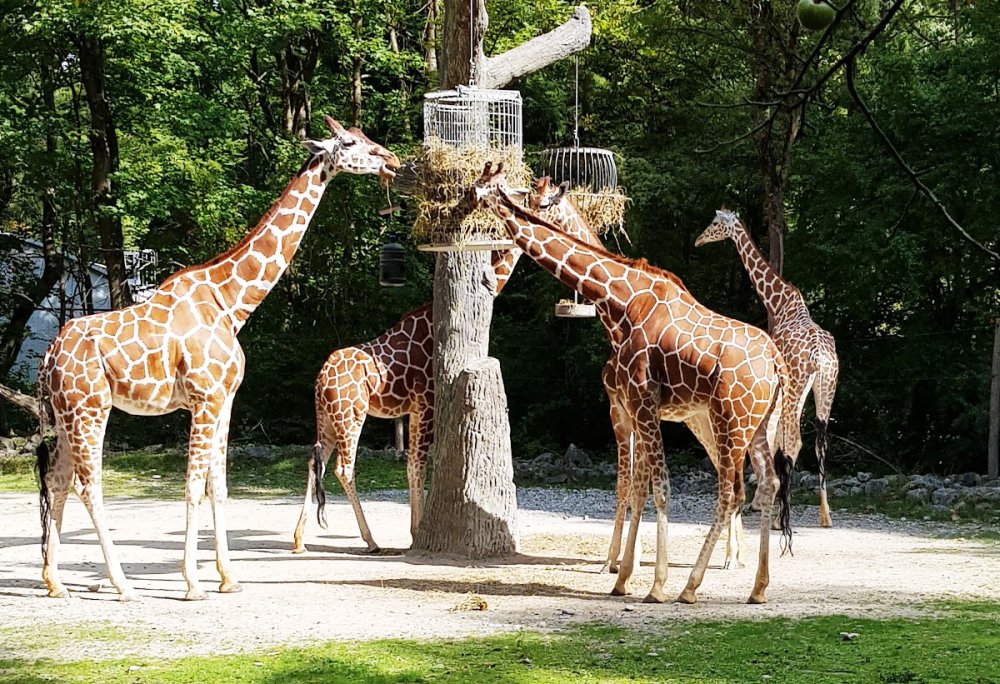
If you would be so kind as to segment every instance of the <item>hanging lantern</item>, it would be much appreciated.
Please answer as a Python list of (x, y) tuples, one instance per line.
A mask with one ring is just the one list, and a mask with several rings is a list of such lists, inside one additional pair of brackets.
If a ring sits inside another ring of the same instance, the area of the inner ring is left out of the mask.
[(394, 234), (389, 234), (387, 238), (388, 242), (381, 247), (380, 254), (380, 273), (379, 282), (382, 287), (400, 287), (405, 285), (406, 268), (405, 263), (405, 248), (397, 242)]

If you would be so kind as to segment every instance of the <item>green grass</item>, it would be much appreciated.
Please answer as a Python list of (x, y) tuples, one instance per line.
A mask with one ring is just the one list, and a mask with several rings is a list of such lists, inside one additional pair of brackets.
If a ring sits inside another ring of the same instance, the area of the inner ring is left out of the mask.
[[(363, 643), (337, 643), (240, 655), (159, 660), (137, 658), (108, 662), (54, 663), (50, 661), (0, 660), (0, 680), (14, 682), (308, 682), (718, 682), (771, 682), (812, 684), (829, 682), (1000, 683), (1000, 627), (993, 612), (978, 616), (971, 610), (958, 617), (878, 621), (840, 617), (811, 618), (797, 621), (779, 619), (725, 623), (670, 623), (639, 629), (592, 625), (552, 634), (525, 632), (485, 638), (426, 642), (391, 640)], [(843, 631), (859, 635), (849, 642), (840, 638)]]
[[(1000, 522), (1000, 510), (992, 505), (985, 504), (977, 508), (967, 505), (955, 510), (957, 518), (953, 519), (951, 510), (935, 510), (928, 505), (908, 497), (901, 491), (888, 490), (883, 496), (871, 497), (862, 495), (830, 496), (830, 504), (835, 517), (838, 510), (861, 514), (880, 513), (894, 519), (921, 520), (927, 519), (940, 522), (976, 522), (995, 523)], [(793, 505), (819, 505), (819, 495), (801, 488), (793, 492)], [(983, 529), (983, 539), (990, 539), (990, 532)]]
[[(178, 448), (105, 454), (104, 462), (104, 491), (106, 496), (128, 496), (164, 499), (182, 499), (184, 495), (184, 479), (187, 461), (185, 452)], [(278, 449), (275, 460), (256, 459), (237, 453), (229, 454), (228, 479), (230, 496), (239, 497), (299, 495), (304, 491), (309, 453), (308, 448), (291, 446)], [(406, 489), (405, 463), (387, 461), (360, 448), (355, 472), (358, 491), (370, 491), (382, 489)], [(0, 459), (0, 492), (37, 492), (37, 485), (33, 470), (34, 460), (28, 457)], [(336, 478), (328, 474), (326, 481), (328, 490), (335, 494), (341, 492)]]

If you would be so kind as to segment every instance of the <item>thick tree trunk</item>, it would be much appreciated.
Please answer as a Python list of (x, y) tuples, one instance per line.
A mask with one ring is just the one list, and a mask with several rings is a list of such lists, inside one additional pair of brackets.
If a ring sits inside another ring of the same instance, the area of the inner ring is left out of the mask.
[(93, 157), (92, 182), (93, 201), (97, 228), (101, 243), (102, 259), (107, 269), (110, 294), (113, 308), (122, 308), (132, 303), (124, 261), (124, 242), (121, 223), (116, 211), (116, 200), (113, 193), (113, 177), (119, 169), (119, 154), (116, 128), (112, 117), (105, 86), (104, 49), (101, 39), (85, 35), (78, 35), (76, 40), (79, 56), (82, 80), (90, 113), (90, 141)]
[(423, 36), (424, 63), (425, 75), (431, 80), (436, 74), (438, 70), (437, 49), (437, 16), (438, 0), (428, 0), (427, 18), (425, 25)]
[(992, 359), (989, 419), (988, 476), (992, 479), (996, 479), (1000, 473), (1000, 426), (1000, 315), (995, 322), (995, 332)]
[[(44, 183), (41, 195), (42, 215), (40, 228), (43, 260), (43, 271), (41, 277), (24, 297), (19, 298), (9, 316), (7, 325), (0, 336), (0, 380), (5, 378), (19, 355), (28, 321), (38, 306), (48, 295), (61, 278), (63, 271), (63, 263), (55, 245), (56, 211), (53, 189)], [(40, 65), (40, 77), (43, 103), (46, 113), (55, 113), (54, 88), (48, 66), (43, 61)], [(46, 157), (50, 161), (55, 159), (56, 147), (54, 132), (49, 127), (45, 135)]]
[[(435, 387), (435, 440), (431, 450), (433, 476), (424, 514), (413, 541), (414, 550), (451, 553), (476, 558), (509, 554), (518, 551), (519, 540), (507, 404), (499, 363), (488, 356), (495, 279), (488, 252), (446, 252), (437, 256), (434, 287)], [(443, 89), (470, 82), (471, 75), (483, 87), (501, 88), (516, 76), (531, 72), (563, 57), (566, 44), (584, 48), (590, 40), (590, 18), (586, 8), (578, 8), (568, 23), (502, 56), (486, 59), (481, 46), (488, 22), (483, 0), (476, 0), (472, 9), (466, 0), (445, 0), (441, 72)], [(491, 75), (490, 62), (502, 65), (499, 75)], [(474, 28), (470, 53), (470, 8)], [(539, 45), (553, 45), (551, 50), (538, 49)]]
[[(351, 98), (352, 110), (351, 120), (353, 126), (360, 127), (361, 123), (362, 105), (362, 72), (363, 60), (360, 52), (360, 48), (355, 48), (358, 50), (353, 57), (352, 62), (352, 94)], [(354, 25), (355, 39), (360, 43), (363, 26), (363, 16), (359, 13), (354, 20)]]

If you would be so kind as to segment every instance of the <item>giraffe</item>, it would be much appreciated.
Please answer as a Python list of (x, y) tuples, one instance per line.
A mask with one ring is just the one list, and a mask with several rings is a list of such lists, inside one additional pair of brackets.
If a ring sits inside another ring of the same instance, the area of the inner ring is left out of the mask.
[(185, 489), (186, 529), (182, 570), (187, 584), (186, 600), (207, 598), (197, 576), (198, 507), (206, 492), (211, 500), (214, 519), (217, 570), (221, 576), (220, 593), (241, 591), (232, 570), (227, 541), (224, 508), (227, 492), (225, 472), (229, 422), (234, 397), (244, 375), (245, 359), (236, 335), (289, 265), (332, 177), (342, 171), (358, 174), (378, 174), (386, 184), (399, 166), (398, 157), (354, 128), (347, 130), (329, 116), (325, 119), (332, 136), (322, 141), (303, 141), (311, 155), (261, 221), (239, 244), (201, 265), (183, 269), (166, 279), (147, 301), (122, 309), (73, 319), (64, 326), (44, 355), (38, 381), (43, 433), (51, 411), (57, 437), (52, 457), (43, 441), (37, 452), (41, 491), (43, 574), (50, 598), (70, 595), (58, 575), (59, 538), (64, 506), (73, 484), (93, 520), (112, 583), (123, 601), (137, 598), (122, 570), (104, 517), (101, 466), (104, 434), (112, 406), (136, 415), (162, 415), (181, 408), (192, 413)]
[[(354, 511), (362, 537), (371, 553), (380, 549), (374, 540), (356, 493), (354, 474), (357, 446), (366, 417), (394, 418), (409, 416), (409, 448), (407, 454), (407, 475), (411, 508), (410, 535), (415, 533), (422, 516), (426, 465), (429, 447), (433, 439), (434, 390), (432, 359), (433, 351), (432, 305), (428, 303), (406, 315), (390, 329), (371, 341), (333, 351), (318, 374), (315, 385), (315, 407), (317, 432), (308, 474), (304, 501), (293, 536), (293, 553), (305, 552), (304, 532), (315, 492), (318, 522), (325, 527), (324, 513), (325, 499), (322, 478), (333, 451), (337, 452), (335, 472)], [(495, 296), (506, 286), (521, 255), (521, 250), (515, 249), (492, 252), (492, 265), (497, 281)], [(601, 245), (600, 241), (574, 207), (569, 209), (564, 230), (586, 242)], [(546, 177), (537, 181), (531, 198), (542, 197), (551, 191)]]
[[(654, 582), (645, 602), (663, 602), (667, 570), (667, 508), (669, 488), (659, 424), (664, 419), (698, 424), (716, 440), (719, 486), (716, 516), (679, 601), (693, 604), (710, 556), (721, 531), (743, 499), (742, 466), (747, 455), (756, 462), (763, 492), (758, 570), (749, 603), (763, 603), (769, 578), (768, 565), (771, 506), (777, 489), (786, 505), (790, 487), (790, 463), (779, 448), (772, 457), (766, 434), (770, 417), (781, 414), (781, 381), (784, 363), (776, 346), (763, 331), (715, 313), (698, 303), (677, 277), (642, 260), (633, 261), (577, 240), (512, 201), (497, 181), (502, 165), (494, 172), (487, 163), (479, 182), (470, 188), (460, 204), (465, 210), (484, 204), (503, 220), (517, 247), (556, 277), (595, 304), (614, 346), (603, 374), (611, 405), (612, 420), (619, 443), (631, 441), (635, 456), (630, 495), (633, 513), (624, 558), (612, 595), (629, 594), (639, 520), (652, 484), (657, 526)], [(788, 520), (782, 520), (785, 543), (790, 544)]]
[(770, 334), (784, 357), (789, 374), (786, 406), (793, 419), (786, 422), (791, 433), (783, 440), (787, 456), (796, 461), (802, 445), (800, 430), (801, 416), (810, 389), (814, 397), (817, 422), (815, 450), (819, 469), (820, 504), (819, 519), (821, 527), (832, 527), (832, 519), (827, 496), (825, 459), (827, 446), (827, 429), (837, 383), (839, 364), (833, 336), (813, 321), (800, 291), (775, 271), (755, 246), (745, 226), (735, 213), (724, 208), (717, 211), (713, 221), (695, 241), (696, 246), (730, 238), (735, 244), (753, 285), (767, 310)]
[[(529, 198), (528, 208), (540, 217), (552, 223), (562, 231), (574, 235), (574, 227), (587, 223), (567, 194), (569, 183), (560, 184), (557, 188), (551, 188), (546, 177), (538, 181), (535, 191)], [(616, 504), (613, 532), (607, 559), (600, 571), (618, 572), (622, 536), (624, 532), (624, 523), (627, 516), (633, 463), (632, 449), (629, 440), (617, 443), (617, 465)], [(743, 568), (744, 539), (741, 507), (733, 512), (727, 536), (725, 569)], [(701, 423), (696, 421), (689, 426), (706, 450), (715, 465), (718, 460), (714, 441), (710, 432), (702, 429)], [(637, 537), (635, 558), (636, 563), (641, 556), (641, 537)], [(628, 435), (628, 430), (621, 428), (616, 434)], [(610, 393), (614, 389), (606, 387), (606, 391)], [(604, 327), (610, 329), (610, 320)], [(614, 345), (614, 340), (609, 336), (609, 341)]]

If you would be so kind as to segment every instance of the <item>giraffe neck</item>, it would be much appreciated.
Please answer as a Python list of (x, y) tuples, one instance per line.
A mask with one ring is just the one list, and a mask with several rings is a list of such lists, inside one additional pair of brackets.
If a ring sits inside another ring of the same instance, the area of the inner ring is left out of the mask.
[(219, 301), (234, 318), (234, 329), (238, 332), (249, 317), (276, 284), (291, 262), (316, 211), (326, 187), (333, 174), (319, 158), (314, 157), (307, 162), (291, 181), (278, 199), (253, 230), (237, 245), (210, 263), (207, 269), (211, 281), (217, 285)]
[(558, 279), (601, 308), (614, 307), (615, 303), (625, 304), (638, 289), (649, 289), (652, 279), (648, 274), (618, 261), (588, 244), (537, 220), (508, 199), (502, 201), (506, 209), (503, 218), (517, 246), (543, 268), (549, 271)]
[(737, 224), (733, 239), (746, 270), (754, 287), (768, 312), (769, 321), (773, 324), (777, 318), (783, 301), (791, 288), (772, 267), (759, 251), (753, 242), (747, 230), (741, 224)]
[(522, 254), (522, 250), (517, 248), (513, 248), (505, 251), (494, 251), (492, 254), (492, 263), (497, 281), (495, 295), (498, 295), (506, 285), (512, 275), (515, 267)]

